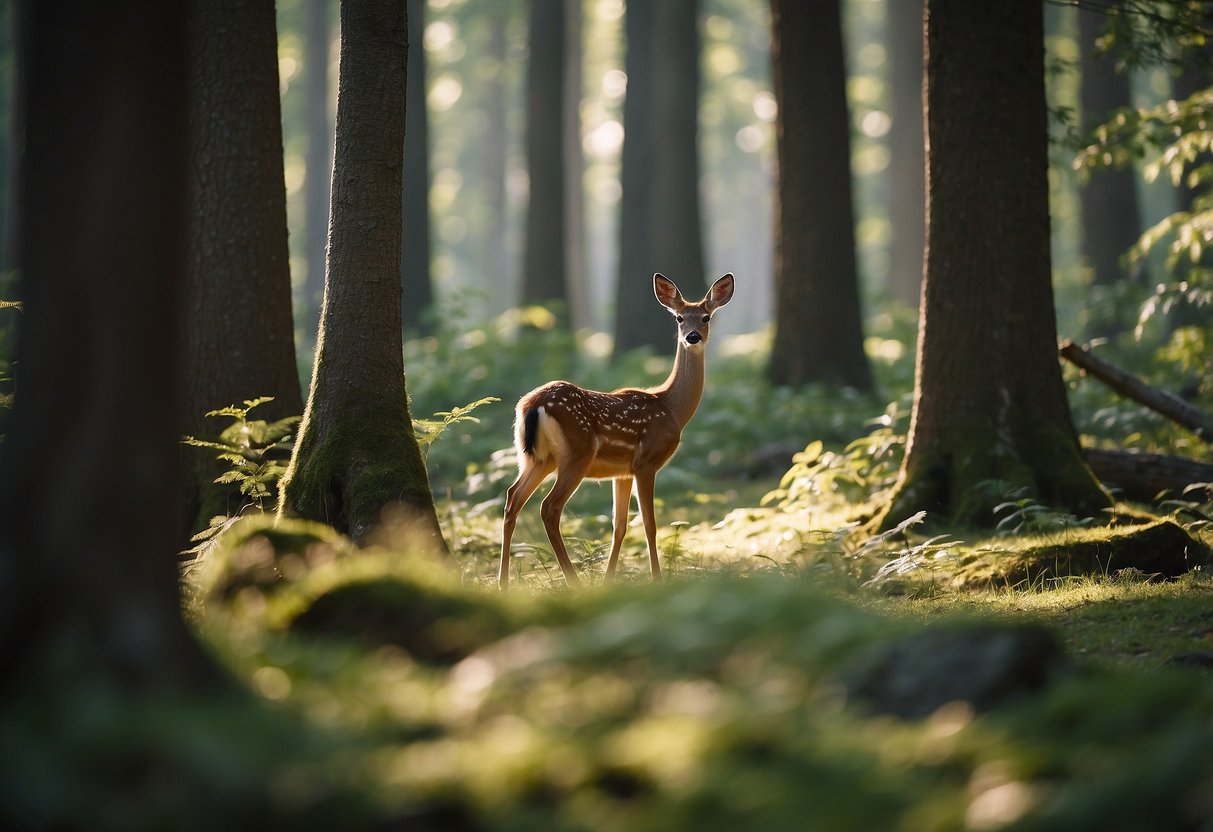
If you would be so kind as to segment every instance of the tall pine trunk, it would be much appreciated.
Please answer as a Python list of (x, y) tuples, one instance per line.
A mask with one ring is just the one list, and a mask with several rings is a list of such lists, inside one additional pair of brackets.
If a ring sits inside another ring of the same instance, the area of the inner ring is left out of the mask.
[(927, 266), (921, 314), (914, 405), (906, 455), (897, 485), (876, 525), (889, 527), (922, 509), (953, 523), (989, 526), (994, 524), (992, 509), (1012, 489), (1025, 487), (1037, 501), (1083, 515), (1095, 515), (1111, 502), (1083, 460), (1067, 404), (1058, 361), (1051, 275), (1042, 9), (1039, 4), (1022, 2), (983, 6), (979, 14), (968, 0), (927, 0), (927, 100), (928, 152)]
[(850, 122), (845, 91), (846, 78), (839, 0), (772, 0), (774, 91), (778, 105), (777, 128), (778, 165), (775, 282), (775, 332), (768, 374), (773, 383), (796, 386), (819, 380), (866, 390), (873, 384), (864, 349), (855, 250), (850, 165)]
[[(273, 0), (192, 0), (187, 4), (190, 59), (190, 227), (188, 256), (185, 392), (182, 419), (186, 434), (212, 436), (223, 424), (204, 418), (205, 412), (261, 396), (275, 397), (256, 414), (266, 420), (299, 415), (303, 409), (294, 344), (279, 91), (277, 80), (277, 35)], [(221, 489), (212, 482), (221, 469), (211, 457), (195, 448), (184, 448), (188, 463), (183, 531), (202, 525), (211, 515), (235, 513), (245, 499), (231, 488)]]
[(384, 526), (386, 508), (395, 518), (406, 514), (413, 546), (444, 550), (426, 470), (413, 430), (407, 406), (402, 350), (400, 259), (402, 234), (402, 166), (405, 119), (406, 28), (404, 5), (396, 0), (348, 0), (341, 5), (341, 49), (328, 268), (311, 390), (296, 448), (281, 488), (279, 513), (321, 520), (363, 542)]
[(668, 314), (651, 299), (652, 274), (659, 271), (675, 280), (688, 297), (700, 295), (706, 290), (699, 183), (698, 126), (700, 44), (697, 0), (664, 0), (660, 3), (628, 2), (626, 23), (628, 87), (624, 104), (624, 136), (620, 230), (620, 269), (616, 291), (615, 352), (643, 346), (668, 349)]
[(523, 303), (555, 303), (562, 323), (568, 324), (569, 294), (566, 282), (566, 235), (564, 149), (564, 122), (565, 0), (530, 0), (529, 60), (527, 69), (526, 156), (530, 187), (526, 215), (522, 293)]

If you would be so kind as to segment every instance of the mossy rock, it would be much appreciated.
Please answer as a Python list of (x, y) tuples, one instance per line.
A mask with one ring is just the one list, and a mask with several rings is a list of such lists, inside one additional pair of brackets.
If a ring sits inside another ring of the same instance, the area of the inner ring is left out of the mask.
[(1067, 576), (1095, 576), (1114, 575), (1126, 569), (1157, 579), (1178, 577), (1194, 567), (1208, 562), (1211, 554), (1208, 546), (1171, 520), (1160, 519), (1137, 526), (1070, 530), (1043, 540), (1037, 545), (1014, 550), (979, 549), (967, 558), (954, 575), (952, 583), (959, 588), (986, 588), (990, 586), (1014, 586)]
[(355, 549), (348, 540), (330, 527), (319, 523), (292, 519), (277, 521), (271, 516), (258, 516), (238, 523), (225, 533), (219, 548), (212, 554), (203, 574), (202, 589), (209, 601), (228, 602), (245, 589), (250, 588), (266, 593), (272, 592), (285, 583), (297, 579), (318, 566), (349, 556)]
[(481, 647), (499, 639), (508, 632), (506, 619), (496, 606), (485, 601), (437, 592), (429, 587), (392, 577), (353, 580), (334, 586), (316, 597), (289, 622), (287, 629), (293, 633), (353, 640), (372, 645), (394, 645), (404, 650), (419, 662), (440, 665), (453, 664)]

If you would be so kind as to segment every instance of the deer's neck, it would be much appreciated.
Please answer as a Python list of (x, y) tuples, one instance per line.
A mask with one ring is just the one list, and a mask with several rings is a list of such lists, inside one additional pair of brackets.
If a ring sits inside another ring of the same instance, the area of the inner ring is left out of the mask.
[(663, 400), (681, 427), (686, 427), (698, 407), (704, 387), (705, 369), (705, 349), (701, 348), (692, 350), (679, 340), (672, 370), (664, 383), (654, 390), (657, 396)]

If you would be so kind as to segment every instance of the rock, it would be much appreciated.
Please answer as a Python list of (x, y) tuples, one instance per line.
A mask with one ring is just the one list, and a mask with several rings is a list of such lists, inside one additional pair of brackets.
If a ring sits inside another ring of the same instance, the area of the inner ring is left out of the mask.
[(950, 702), (965, 701), (977, 711), (986, 711), (1014, 697), (1038, 692), (1071, 668), (1070, 662), (1054, 635), (1040, 626), (980, 625), (963, 628), (931, 629), (893, 642), (879, 645), (856, 659), (838, 675), (850, 698), (872, 711), (908, 718), (926, 717)]

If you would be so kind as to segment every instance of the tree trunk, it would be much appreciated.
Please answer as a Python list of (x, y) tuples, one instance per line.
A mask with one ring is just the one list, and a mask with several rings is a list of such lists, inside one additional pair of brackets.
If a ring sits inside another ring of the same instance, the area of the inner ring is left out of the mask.
[(777, 128), (778, 165), (775, 284), (775, 332), (768, 374), (774, 384), (799, 386), (820, 380), (865, 390), (873, 385), (864, 349), (855, 252), (850, 167), (850, 123), (845, 91), (846, 78), (839, 0), (772, 0), (774, 91), (778, 105)]
[(403, 183), (403, 236), (400, 268), (403, 286), (402, 303), (402, 321), (406, 331), (428, 333), (432, 328), (430, 317), (434, 299), (430, 268), (431, 250), (430, 244), (429, 195), (430, 186), (428, 125), (426, 99), (426, 61), (424, 48), (425, 0), (407, 0), (407, 9), (409, 24), (406, 93), (406, 128), (404, 144)]
[(307, 268), (300, 305), (300, 327), (304, 349), (310, 354), (314, 349), (323, 294), (328, 231), (330, 187), (332, 171), (333, 124), (330, 117), (329, 92), (329, 66), (331, 41), (330, 0), (306, 0), (304, 40), (303, 82), (306, 96), (305, 112), (307, 139), (305, 194), (305, 223)]
[(517, 293), (506, 289), (513, 285), (513, 273), (516, 268), (508, 235), (508, 204), (506, 188), (509, 126), (506, 105), (505, 69), (508, 57), (506, 33), (510, 8), (495, 2), (490, 8), (488, 24), (490, 28), (486, 59), (491, 69), (484, 80), (488, 140), (481, 143), (481, 170), (485, 185), (485, 198), (488, 221), (482, 251), (482, 266), (491, 309), (499, 310), (512, 307), (517, 303)]
[(668, 314), (651, 297), (652, 274), (659, 271), (675, 280), (687, 297), (698, 297), (705, 292), (697, 138), (700, 44), (697, 25), (698, 0), (669, 0), (651, 4), (634, 1), (628, 4), (626, 24), (628, 89), (624, 104), (624, 136), (620, 235), (620, 272), (617, 286), (615, 352), (643, 346), (668, 348)]
[[(1083, 228), (1083, 252), (1092, 270), (1093, 283), (1107, 286), (1127, 278), (1119, 259), (1137, 242), (1140, 232), (1135, 171), (1131, 168), (1093, 170), (1080, 191)], [(1095, 55), (1095, 41), (1104, 29), (1105, 16), (1081, 9), (1079, 15), (1082, 83), (1081, 88), (1082, 125), (1086, 132), (1110, 119), (1114, 110), (1131, 105), (1128, 74), (1117, 72), (1111, 57)], [(1097, 334), (1110, 335), (1118, 330), (1114, 310), (1094, 310), (1095, 318), (1088, 323), (1089, 330)]]
[(406, 25), (404, 5), (394, 0), (360, 0), (341, 4), (341, 49), (328, 268), (311, 390), (295, 451), (281, 487), (279, 513), (324, 521), (361, 543), (383, 526), (385, 508), (407, 512), (414, 535), (409, 545), (445, 550), (425, 469), (408, 413), (402, 353), (400, 258), (402, 234), (402, 167), (405, 113)]
[(87, 675), (102, 693), (188, 692), (223, 678), (181, 620), (175, 552), (178, 539), (181, 343), (187, 204), (185, 11), (178, 4), (151, 2), (110, 5), (81, 0), (23, 6), (24, 86), (40, 104), (28, 110), (22, 195), (25, 301), (18, 371), (21, 388), (6, 439), (0, 446), (0, 629), (0, 690), (6, 699), (22, 690), (57, 695)]
[(3, 213), (0, 223), (0, 300), (16, 300), (19, 283), (16, 273), (21, 264), (20, 241), (19, 195), (21, 191), (21, 147), (24, 140), (24, 115), (25, 107), (19, 37), (23, 8), (21, 3), (11, 2), (6, 4), (7, 14), (3, 15), (3, 51), (12, 56), (11, 88), (8, 93), (8, 129), (4, 141), (4, 177), (2, 185)]
[(643, 0), (631, 0), (625, 8), (625, 70), (628, 81), (623, 107), (624, 137), (621, 152), (619, 235), (620, 239), (614, 327), (614, 351), (618, 353), (646, 343), (656, 347), (660, 341), (653, 328), (660, 325), (650, 317), (652, 273), (656, 271), (651, 252), (652, 207), (649, 195), (655, 152), (648, 127), (652, 102), (653, 51), (651, 46), (654, 5)]
[(887, 37), (890, 61), (889, 81), (892, 89), (892, 125), (889, 135), (889, 210), (893, 236), (890, 248), (890, 266), (887, 286), (889, 295), (914, 308), (919, 306), (924, 262), (924, 195), (923, 73), (924, 24), (922, 0), (895, 0), (887, 4)]
[(887, 528), (922, 509), (952, 523), (990, 526), (994, 507), (1009, 489), (1025, 486), (1042, 502), (1083, 515), (1095, 514), (1111, 502), (1083, 460), (1068, 408), (1056, 353), (1056, 332), (1051, 283), (1042, 9), (1038, 3), (1012, 3), (983, 6), (978, 14), (967, 0), (927, 0), (928, 249), (913, 411), (906, 455), (897, 485), (876, 525)]
[(556, 303), (559, 320), (567, 326), (569, 296), (565, 280), (565, 183), (563, 159), (565, 0), (530, 0), (530, 53), (527, 71), (526, 155), (530, 186), (527, 210), (522, 295), (523, 303)]
[(585, 226), (585, 205), (583, 196), (584, 154), (582, 147), (581, 110), (583, 70), (582, 20), (583, 13), (581, 0), (564, 0), (566, 24), (564, 66), (562, 149), (565, 178), (564, 200), (566, 240), (565, 283), (569, 298), (569, 321), (573, 329), (593, 328), (594, 320), (586, 267)]
[[(182, 423), (190, 436), (213, 436), (221, 426), (203, 416), (208, 411), (261, 396), (275, 397), (257, 415), (270, 420), (300, 414), (303, 408), (294, 345), (278, 74), (276, 24), (273, 0), (193, 0), (187, 5), (190, 58), (190, 226), (187, 286), (186, 365)], [(182, 542), (212, 515), (235, 513), (246, 499), (234, 489), (217, 487), (212, 481), (222, 469), (209, 453), (183, 447), (189, 461)]]

